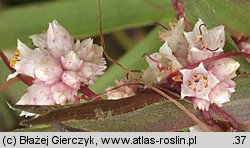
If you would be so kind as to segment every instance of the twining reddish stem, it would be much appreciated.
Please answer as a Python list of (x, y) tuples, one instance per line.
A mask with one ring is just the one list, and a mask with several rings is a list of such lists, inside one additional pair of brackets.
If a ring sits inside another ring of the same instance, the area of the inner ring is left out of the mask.
[[(210, 58), (205, 59), (190, 65), (184, 67), (181, 69), (192, 69), (196, 67), (202, 62), (205, 64), (213, 61), (221, 59), (227, 57), (236, 57), (234, 56), (249, 58), (250, 60), (250, 54), (243, 52), (226, 52), (228, 53), (224, 53)], [(181, 74), (180, 71), (181, 70), (177, 70), (170, 74), (169, 75), (167, 78), (168, 82), (172, 82), (173, 81), (172, 79), (173, 77)]]
[(0, 56), (4, 63), (8, 68), (11, 72), (15, 72), (15, 68), (14, 70), (11, 66), (10, 68), (10, 64), (7, 57), (2, 51), (1, 49), (0, 51)]
[(176, 16), (175, 16), (177, 20), (181, 17), (184, 18), (186, 28), (188, 31), (192, 31), (192, 27), (191, 26), (184, 15), (185, 9), (184, 5), (183, 0), (172, 0), (172, 5), (176, 13)]
[[(79, 90), (79, 92), (87, 96), (88, 97), (89, 97), (93, 98), (97, 96), (93, 91), (86, 86), (82, 85)], [(104, 100), (100, 97), (98, 97), (93, 100), (93, 101)]]
[(18, 78), (14, 78), (10, 80), (1, 85), (0, 86), (0, 91), (1, 91), (15, 83), (19, 81), (19, 79)]
[(215, 125), (215, 122), (212, 118), (209, 112), (210, 111), (203, 110), (205, 111), (200, 111), (203, 118), (206, 123), (211, 126)]
[(30, 86), (34, 83), (33, 82), (34, 79), (30, 77), (26, 77), (21, 75), (18, 75), (17, 78), (21, 80), (21, 81), (29, 86)]
[[(14, 70), (11, 66), (10, 68), (10, 64), (7, 57), (6, 56), (2, 51), (1, 49), (0, 52), (0, 56), (3, 61), (7, 67), (8, 67), (10, 71), (14, 73), (15, 72), (15, 68)], [(19, 75), (16, 77), (24, 83), (30, 86), (31, 85), (33, 84), (33, 78), (29, 77), (25, 77), (21, 75)]]
[(219, 115), (230, 123), (231, 126), (235, 129), (239, 129), (237, 121), (231, 116), (228, 114), (223, 110), (215, 104), (211, 104), (209, 108), (217, 114)]

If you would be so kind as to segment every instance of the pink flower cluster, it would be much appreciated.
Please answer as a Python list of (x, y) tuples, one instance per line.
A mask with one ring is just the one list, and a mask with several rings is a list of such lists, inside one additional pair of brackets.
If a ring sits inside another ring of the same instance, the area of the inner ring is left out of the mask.
[[(181, 73), (181, 80), (177, 80), (182, 82), (181, 87), (181, 98), (189, 97), (192, 98), (194, 106), (202, 110), (208, 110), (210, 104), (214, 103), (221, 107), (223, 103), (230, 101), (230, 96), (235, 90), (236, 85), (232, 79), (236, 76), (236, 71), (240, 65), (238, 62), (230, 58), (224, 58), (207, 63), (203, 63), (202, 60), (216, 56), (223, 53), (223, 49), (225, 42), (224, 26), (219, 26), (208, 30), (202, 20), (200, 18), (191, 32), (184, 32), (184, 20), (180, 19), (176, 25), (171, 30), (167, 30), (159, 33), (160, 39), (164, 41), (159, 53), (155, 53), (147, 57), (147, 61), (149, 65), (149, 69), (154, 69), (150, 71), (146, 70), (143, 75), (146, 81), (150, 80), (155, 83), (160, 81), (171, 73), (179, 69)], [(192, 69), (184, 69), (182, 67), (200, 62), (199, 66)]]
[[(144, 72), (141, 77), (145, 82), (156, 84), (176, 71), (180, 71), (180, 76), (173, 77), (173, 80), (177, 82), (181, 82), (181, 90), (180, 92), (182, 100), (186, 97), (192, 98), (193, 105), (201, 110), (209, 110), (209, 106), (214, 103), (221, 107), (223, 103), (230, 101), (230, 96), (235, 90), (236, 83), (232, 80), (236, 75), (236, 71), (240, 65), (238, 62), (230, 58), (224, 58), (207, 63), (201, 62), (204, 60), (222, 54), (225, 41), (225, 37), (224, 26), (219, 26), (208, 30), (200, 18), (195, 25), (193, 31), (189, 32), (184, 32), (185, 26), (184, 19), (180, 19), (174, 27), (172, 25), (171, 30), (166, 30), (163, 32), (159, 32), (159, 38), (165, 43), (160, 47), (159, 51), (146, 57), (149, 67)], [(130, 96), (135, 95), (135, 89), (131, 86), (126, 86), (126, 87), (118, 89), (107, 94), (108, 99), (118, 99)], [(199, 63), (197, 67), (186, 69), (184, 67), (195, 63)], [(122, 79), (118, 81), (116, 85), (128, 83)]]
[[(145, 82), (157, 84), (177, 70), (181, 74), (172, 79), (177, 82), (181, 82), (181, 89), (180, 93), (182, 99), (186, 97), (192, 98), (193, 105), (201, 110), (209, 110), (209, 106), (214, 103), (221, 107), (223, 103), (230, 101), (230, 96), (235, 90), (236, 85), (232, 79), (236, 76), (236, 71), (241, 64), (230, 58), (222, 58), (208, 63), (203, 62), (203, 60), (217, 56), (223, 53), (223, 49), (225, 42), (224, 26), (220, 26), (208, 29), (200, 18), (195, 25), (193, 31), (189, 32), (184, 32), (185, 26), (184, 19), (180, 19), (171, 29), (159, 33), (159, 37), (164, 43), (157, 52), (147, 56), (146, 59), (149, 67), (145, 69), (141, 77)], [(16, 53), (13, 60), (10, 64), (17, 71), (9, 75), (8, 79), (16, 76), (22, 74), (32, 77), (34, 79), (33, 84), (27, 90), (17, 104), (23, 105), (27, 104), (42, 105), (64, 104), (68, 101), (75, 102), (79, 102), (76, 96), (81, 85), (87, 86), (93, 84), (97, 76), (102, 75), (106, 67), (106, 63), (103, 57), (103, 48), (93, 43), (93, 39), (87, 39), (81, 42), (78, 39), (75, 43), (72, 38), (65, 28), (60, 25), (57, 21), (53, 21), (45, 34), (33, 35), (30, 37), (37, 48), (33, 49), (30, 48), (18, 40), (18, 45)], [(138, 90), (138, 86), (128, 85), (125, 84), (134, 83), (137, 81), (125, 78), (115, 81), (117, 85), (125, 85), (109, 92), (113, 87), (107, 88), (107, 99), (118, 99), (128, 97), (135, 95)], [(183, 68), (196, 63), (199, 66), (192, 68)]]
[(30, 36), (35, 47), (35, 49), (28, 48), (25, 44), (18, 40), (18, 45), (16, 53), (13, 60), (10, 64), (17, 71), (14, 73), (9, 75), (8, 79), (15, 77), (19, 74), (23, 74), (31, 77), (34, 79), (33, 83), (26, 91), (17, 104), (22, 105), (45, 105), (64, 104), (68, 101), (75, 102), (79, 102), (76, 96), (81, 85), (87, 86), (93, 84), (97, 76), (102, 75), (106, 67), (106, 62), (103, 56), (103, 48), (93, 43), (93, 39), (87, 39), (81, 42), (78, 39), (74, 44), (74, 40), (64, 27), (59, 24), (55, 19), (49, 26), (47, 33)]

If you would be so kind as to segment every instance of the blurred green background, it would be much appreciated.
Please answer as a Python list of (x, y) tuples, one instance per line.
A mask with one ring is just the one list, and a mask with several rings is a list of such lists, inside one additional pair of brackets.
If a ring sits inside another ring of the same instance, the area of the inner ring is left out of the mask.
[[(89, 37), (93, 37), (96, 43), (99, 43), (98, 32), (99, 34), (99, 21), (97, 0), (0, 0), (0, 50), (2, 50), (8, 55), (12, 55), (16, 47), (16, 43), (17, 37), (28, 45), (32, 45), (28, 37), (29, 36), (47, 31), (48, 23), (54, 19), (58, 20), (72, 35), (76, 39), (84, 39)], [(157, 37), (158, 31), (162, 29), (154, 25), (155, 22), (161, 22), (167, 26), (168, 22), (172, 21), (174, 17), (174, 12), (171, 5), (171, 0), (102, 0), (103, 21), (103, 25), (105, 36), (106, 45), (110, 55), (116, 59), (121, 63), (131, 69), (141, 69), (147, 66), (145, 60), (140, 56), (146, 52), (151, 53), (158, 50), (161, 44)], [(233, 33), (237, 32), (237, 35), (248, 35), (250, 23), (250, 14), (248, 10), (250, 7), (250, 2), (247, 0), (194, 0), (187, 0), (184, 5), (196, 5), (197, 10), (188, 10), (193, 12), (197, 16), (212, 13), (215, 15), (219, 22), (225, 25), (227, 30)], [(21, 83), (16, 84), (0, 92), (0, 131), (7, 131), (16, 128), (19, 120), (18, 113), (11, 111), (5, 103), (6, 100), (14, 103), (20, 98), (27, 86)], [(109, 66), (106, 73), (97, 80), (96, 84), (90, 87), (97, 93), (100, 93), (108, 86), (113, 84), (113, 80), (122, 76), (126, 73), (115, 66)], [(0, 84), (4, 83), (10, 71), (6, 67), (0, 59)], [(197, 4), (205, 4), (209, 6), (210, 11), (202, 11)], [(192, 24), (197, 20), (192, 20)]]

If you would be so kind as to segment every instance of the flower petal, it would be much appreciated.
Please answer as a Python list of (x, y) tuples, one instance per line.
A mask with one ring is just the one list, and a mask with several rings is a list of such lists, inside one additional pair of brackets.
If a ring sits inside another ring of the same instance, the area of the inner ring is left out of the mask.
[(184, 35), (189, 44), (190, 47), (195, 47), (196, 45), (196, 37), (194, 32), (184, 32)]
[(61, 78), (64, 83), (69, 86), (75, 89), (79, 89), (80, 88), (81, 80), (81, 79), (77, 72), (71, 71), (64, 71)]
[(236, 75), (235, 73), (237, 69), (238, 69), (240, 65), (239, 62), (238, 62), (231, 58), (224, 58), (222, 59), (221, 59), (211, 62), (212, 63), (208, 65), (208, 69), (212, 71), (212, 72), (219, 80), (230, 79), (235, 77)]
[(21, 98), (17, 103), (17, 105), (53, 105), (55, 104), (54, 100), (50, 97), (51, 92), (50, 90), (50, 86), (43, 83), (35, 83), (29, 87)]
[(97, 75), (98, 67), (96, 64), (87, 62), (84, 62), (82, 68), (80, 70), (79, 74), (81, 77), (81, 82), (82, 82), (86, 85), (90, 85), (94, 83), (95, 80)]
[(207, 32), (207, 28), (205, 27), (204, 23), (200, 18), (197, 23), (196, 23), (194, 28), (192, 32), (187, 32), (189, 33), (184, 32), (184, 34), (188, 42), (190, 47), (196, 47), (197, 45), (196, 46), (197, 42), (197, 39), (202, 38), (202, 34), (206, 33)]
[(149, 68), (146, 69), (142, 75), (142, 79), (147, 82), (151, 84), (155, 83), (153, 84), (156, 84), (158, 81), (159, 73), (161, 73), (157, 70), (155, 70), (149, 67)]
[(85, 60), (83, 61), (88, 61), (90, 60), (92, 56), (89, 55), (89, 54), (93, 55), (92, 49), (93, 43), (93, 39), (89, 38), (84, 40), (80, 43), (80, 41), (77, 41), (75, 45), (74, 50), (80, 59)]
[(56, 82), (61, 79), (61, 74), (62, 76), (63, 71), (62, 67), (58, 61), (52, 57), (47, 56), (45, 60), (38, 62), (34, 68), (34, 72), (35, 78), (41, 80), (39, 81), (43, 81), (47, 84), (52, 84)]
[(46, 34), (45, 33), (41, 34), (32, 35), (28, 38), (32, 39), (32, 41), (35, 46), (40, 48), (41, 49), (45, 49), (46, 47), (46, 42), (47, 38), (46, 40)]
[(73, 45), (74, 43), (72, 38), (65, 28), (59, 24), (55, 19), (52, 23), (49, 24), (49, 27), (47, 33), (47, 49), (52, 55), (54, 57), (58, 59), (60, 59), (64, 54), (73, 49)]
[(202, 34), (208, 31), (207, 30), (207, 29), (205, 25), (204, 26), (205, 23), (199, 18), (197, 22), (194, 27), (193, 31), (196, 37), (196, 35), (202, 35), (200, 34), (202, 31)]
[(191, 64), (195, 63), (200, 61), (211, 57), (216, 56), (223, 52), (223, 50), (221, 48), (215, 51), (203, 50), (199, 50), (198, 48), (194, 47), (192, 47), (189, 52), (188, 57), (188, 63)]
[(93, 44), (93, 39), (89, 38), (81, 42), (81, 44), (78, 40), (75, 45), (74, 50), (78, 57), (85, 62), (97, 63), (95, 64), (99, 65), (105, 65), (106, 63), (104, 58), (103, 57), (103, 49), (102, 47), (95, 44)]
[(209, 110), (210, 102), (206, 100), (198, 98), (195, 98), (193, 101), (193, 103), (194, 107), (200, 109), (200, 110), (204, 110), (208, 111)]
[[(106, 93), (108, 99), (114, 100), (118, 99), (125, 98), (135, 95), (135, 91), (133, 91), (137, 89), (133, 86), (123, 86), (119, 88), (111, 91), (109, 91), (108, 90), (112, 89), (113, 88), (115, 87), (109, 87), (105, 90), (107, 91), (109, 92)], [(126, 84), (127, 84), (130, 82), (126, 79), (124, 78), (120, 80), (115, 80), (116, 86), (120, 86)]]
[(55, 84), (51, 87), (52, 98), (55, 100), (56, 104), (64, 105), (68, 100), (75, 102), (79, 102), (78, 101), (75, 96), (77, 95), (77, 90), (75, 89), (73, 89), (66, 85), (62, 82), (59, 82)]
[(169, 47), (167, 42), (166, 42), (160, 47), (159, 52), (165, 56), (167, 56), (165, 57), (171, 61), (171, 62), (172, 68), (171, 66), (172, 71), (174, 71), (183, 67), (182, 66), (180, 63), (172, 53), (172, 51)]
[(169, 48), (168, 43), (169, 42), (166, 42), (160, 47), (159, 52), (167, 56), (174, 56), (172, 54), (172, 50)]
[(37, 48), (33, 50), (29, 48), (23, 43), (19, 40), (18, 41), (18, 47), (17, 47), (20, 52), (18, 59), (13, 67), (16, 71), (16, 73), (15, 74), (11, 74), (8, 78), (12, 78), (16, 76), (16, 75), (20, 73), (20, 74), (24, 74), (33, 78), (34, 78), (34, 68), (37, 63), (44, 59), (44, 54)]
[(166, 30), (163, 32), (159, 32), (159, 38), (164, 41), (168, 43), (169, 48), (171, 49), (175, 56), (178, 60), (179, 61), (180, 61), (182, 65), (187, 65), (186, 58), (187, 60), (188, 48), (188, 43), (183, 33), (184, 33), (185, 25), (184, 20), (182, 17), (177, 23), (175, 27), (174, 27), (169, 31), (170, 30)]
[(207, 44), (210, 49), (223, 48), (225, 44), (225, 37), (224, 26), (222, 25), (215, 27), (211, 29), (206, 33), (204, 33), (203, 37), (203, 41)]
[(82, 65), (83, 61), (79, 59), (79, 58), (75, 52), (73, 51), (69, 51), (69, 52), (65, 54), (65, 55), (61, 57), (61, 61), (63, 68), (67, 70), (78, 71)]
[(221, 107), (223, 103), (231, 101), (230, 100), (231, 92), (229, 92), (229, 91), (224, 83), (219, 83), (211, 92), (209, 95), (211, 102), (212, 103), (214, 103)]
[[(191, 70), (185, 70), (187, 69), (181, 70), (180, 71), (183, 76), (183, 82), (181, 86), (181, 97), (183, 98), (186, 96), (192, 96), (198, 98), (204, 99), (205, 100), (210, 101), (209, 96), (209, 94), (214, 87), (219, 83), (219, 81), (212, 73), (207, 71), (204, 67), (203, 63), (200, 63), (199, 66)], [(207, 80), (202, 80), (205, 79)], [(195, 77), (197, 78), (194, 78)]]

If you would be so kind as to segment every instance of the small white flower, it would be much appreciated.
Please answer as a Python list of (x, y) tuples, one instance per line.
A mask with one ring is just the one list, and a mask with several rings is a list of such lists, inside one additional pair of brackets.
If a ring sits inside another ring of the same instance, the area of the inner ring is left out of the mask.
[(182, 66), (175, 57), (172, 53), (171, 49), (168, 47), (168, 43), (166, 42), (160, 47), (159, 52), (151, 54), (151, 55), (146, 58), (147, 61), (149, 65), (149, 68), (145, 70), (145, 71), (142, 76), (142, 79), (150, 83), (156, 83), (160, 81), (162, 79), (170, 74), (171, 72), (181, 68)]
[(183, 82), (181, 86), (181, 97), (184, 98), (185, 96), (192, 97), (194, 98), (193, 103), (194, 106), (197, 107), (202, 110), (207, 110), (209, 109), (209, 105), (213, 103), (217, 104), (218, 106), (222, 106), (223, 103), (230, 101), (230, 97), (233, 92), (235, 91), (235, 87), (236, 85), (231, 79), (235, 77), (236, 76), (235, 72), (238, 68), (240, 66), (239, 63), (234, 60), (230, 58), (225, 58), (209, 63), (206, 69), (202, 63), (197, 67), (193, 69), (189, 70), (185, 69), (179, 71), (182, 73), (183, 77)]
[(191, 70), (184, 69), (179, 71), (182, 73), (183, 77), (183, 83), (181, 86), (181, 98), (188, 96), (190, 97), (201, 98), (205, 100), (210, 101), (209, 96), (208, 96), (212, 89), (213, 88), (219, 83), (219, 80), (210, 72), (205, 69), (203, 63), (199, 63), (201, 64), (197, 67)]
[[(123, 78), (119, 80), (115, 80), (116, 86), (120, 86), (121, 86), (121, 87), (113, 90), (110, 90), (114, 88), (115, 87), (109, 87), (106, 89), (107, 93), (106, 92), (107, 98), (107, 99), (112, 100), (120, 99), (130, 97), (136, 95), (136, 92), (138, 88), (136, 87), (138, 86), (132, 85), (127, 85), (125, 84), (129, 84), (135, 81), (132, 80), (134, 79), (131, 79)], [(123, 86), (120, 85), (125, 85)]]
[(230, 97), (233, 92), (235, 92), (235, 88), (236, 86), (235, 82), (230, 79), (234, 79), (232, 78), (236, 77), (236, 70), (239, 68), (240, 64), (234, 60), (230, 58), (225, 58), (212, 62), (208, 65), (208, 69), (213, 73), (220, 82), (211, 92), (210, 95), (211, 103), (215, 103), (219, 106), (222, 106), (223, 103), (230, 101)]
[(210, 63), (209, 64), (207, 67), (208, 70), (212, 71), (213, 74), (221, 81), (231, 79), (235, 77), (236, 75), (236, 71), (239, 67), (240, 66), (239, 62), (238, 62), (231, 58), (224, 58), (217, 60)]
[(213, 28), (209, 30), (208, 31), (205, 25), (201, 19), (198, 19), (200, 20), (196, 23), (194, 28), (192, 32), (184, 33), (185, 36), (189, 44), (189, 48), (188, 59), (189, 64), (195, 63), (202, 60), (206, 59), (210, 57), (215, 56), (223, 52), (223, 49), (222, 49), (225, 43), (225, 37), (224, 26), (221, 25)]
[(159, 38), (164, 41), (168, 43), (168, 45), (172, 51), (179, 62), (184, 66), (188, 65), (187, 64), (188, 47), (188, 43), (185, 37), (184, 36), (185, 23), (183, 18), (180, 18), (175, 26), (176, 27), (171, 27), (171, 30), (166, 30), (163, 32), (159, 32)]

